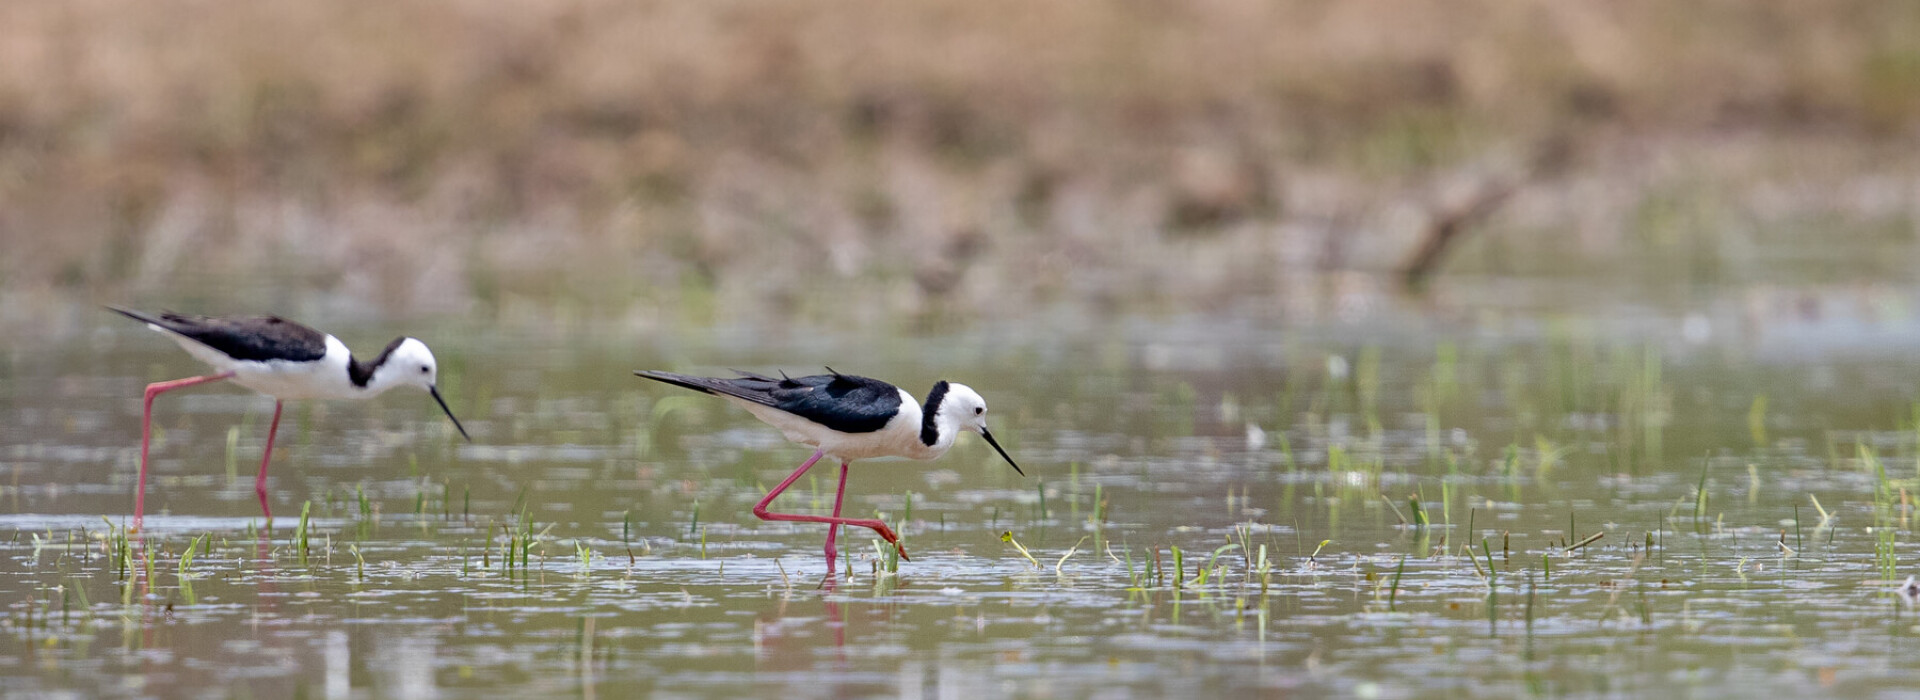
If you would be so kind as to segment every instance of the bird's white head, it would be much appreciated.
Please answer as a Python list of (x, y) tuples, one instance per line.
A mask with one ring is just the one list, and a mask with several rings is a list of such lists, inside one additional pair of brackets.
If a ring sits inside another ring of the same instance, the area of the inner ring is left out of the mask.
[(986, 419), (987, 407), (984, 398), (966, 384), (949, 383), (941, 408), (942, 412), (950, 416), (956, 429), (980, 433), (986, 431)]
[(470, 438), (437, 390), (437, 363), (433, 354), (425, 343), (415, 338), (405, 337), (394, 340), (373, 362), (371, 376), (366, 385), (368, 391), (378, 393), (390, 388), (405, 386), (417, 387), (426, 390), (454, 423), (463, 437)]
[(396, 340), (374, 360), (372, 377), (368, 384), (369, 390), (382, 391), (393, 387), (410, 386), (431, 390), (437, 385), (437, 363), (433, 354), (426, 344), (415, 338), (405, 337)]
[(957, 432), (962, 430), (978, 433), (1019, 473), (1025, 474), (994, 438), (987, 426), (987, 406), (983, 397), (973, 389), (963, 384), (943, 382), (936, 386), (929, 398), (937, 398), (938, 402), (935, 412), (935, 438), (950, 445)]

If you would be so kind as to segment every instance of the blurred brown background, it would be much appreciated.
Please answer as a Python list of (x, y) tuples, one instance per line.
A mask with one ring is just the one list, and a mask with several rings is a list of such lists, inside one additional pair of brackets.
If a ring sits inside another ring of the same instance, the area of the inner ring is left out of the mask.
[(1814, 2), (1468, 0), (1440, 3), (1366, 1), (886, 2), (398, 2), (13, 0), (0, 15), (0, 325), (106, 301), (210, 311), (627, 319), (639, 324), (788, 314), (830, 321), (919, 313), (1008, 314), (1049, 303), (1089, 309), (1208, 310), (1280, 306), (1302, 280), (1334, 278), (1367, 290), (1431, 289), (1448, 274), (1587, 275), (1660, 283), (1910, 281), (1920, 223), (1920, 3), (1891, 0)]

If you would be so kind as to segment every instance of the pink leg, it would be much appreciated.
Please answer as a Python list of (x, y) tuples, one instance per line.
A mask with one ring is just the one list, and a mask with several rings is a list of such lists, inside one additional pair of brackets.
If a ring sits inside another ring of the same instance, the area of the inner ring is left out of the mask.
[[(849, 468), (849, 462), (842, 462), (839, 484), (832, 512), (832, 517), (837, 518), (841, 516), (844, 494)], [(833, 571), (837, 552), (835, 546), (839, 524), (835, 523), (829, 526), (825, 550), (829, 571)]]
[(136, 506), (133, 530), (138, 531), (143, 526), (144, 504), (144, 494), (147, 480), (151, 434), (151, 412), (153, 401), (158, 395), (175, 389), (227, 379), (234, 375), (230, 372), (150, 384), (145, 388), (143, 410), (143, 422), (140, 470), (136, 495)]
[(270, 427), (264, 454), (256, 481), (256, 491), (266, 519), (270, 528), (272, 515), (268, 503), (266, 485), (267, 472), (271, 457), (275, 438), (283, 407), (283, 402), (276, 399), (276, 408)]
[(883, 522), (876, 519), (859, 519), (778, 513), (767, 511), (767, 505), (810, 469), (825, 453), (817, 451), (812, 457), (805, 462), (787, 478), (768, 493), (753, 509), (755, 515), (764, 520), (828, 523), (870, 528), (874, 530), (886, 541), (896, 546), (903, 560), (910, 560), (894, 532)]

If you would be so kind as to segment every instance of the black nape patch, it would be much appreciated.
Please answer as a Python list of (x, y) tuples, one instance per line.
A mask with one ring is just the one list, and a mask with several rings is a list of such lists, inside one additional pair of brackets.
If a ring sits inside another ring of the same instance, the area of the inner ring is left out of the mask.
[(390, 356), (408, 337), (398, 337), (391, 342), (369, 363), (364, 363), (356, 358), (350, 358), (348, 369), (349, 377), (354, 386), (361, 388), (366, 388), (374, 372), (388, 360)]
[(936, 444), (939, 437), (936, 416), (948, 390), (949, 386), (948, 381), (943, 380), (936, 383), (929, 392), (923, 408), (922, 426), (920, 436), (922, 443), (930, 447)]

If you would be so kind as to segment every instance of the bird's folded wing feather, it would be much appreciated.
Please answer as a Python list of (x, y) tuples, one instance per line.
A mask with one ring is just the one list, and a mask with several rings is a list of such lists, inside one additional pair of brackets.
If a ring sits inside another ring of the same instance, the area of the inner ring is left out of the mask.
[(304, 362), (318, 360), (326, 354), (326, 335), (311, 328), (273, 316), (247, 317), (210, 317), (165, 312), (158, 316), (109, 306), (116, 312), (194, 340), (238, 360), (247, 361), (283, 360)]

